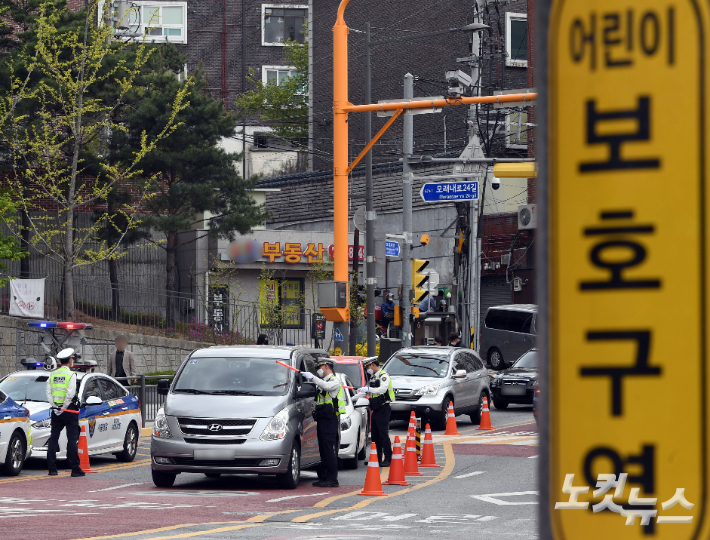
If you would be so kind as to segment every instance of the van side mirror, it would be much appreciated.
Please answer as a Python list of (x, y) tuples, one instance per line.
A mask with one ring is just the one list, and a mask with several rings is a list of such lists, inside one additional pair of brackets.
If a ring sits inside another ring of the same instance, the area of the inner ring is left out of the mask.
[(170, 381), (167, 379), (160, 379), (157, 384), (157, 394), (162, 395), (167, 395), (170, 387)]
[(100, 405), (103, 403), (101, 399), (102, 398), (100, 398), (96, 396), (90, 396), (85, 400), (85, 405), (90, 406), (96, 405)]
[(315, 384), (311, 383), (303, 382), (296, 392), (296, 397), (300, 399), (308, 398), (312, 398), (316, 396), (316, 388)]
[(456, 379), (466, 378), (466, 371), (464, 370), (459, 369), (454, 373), (453, 378)]

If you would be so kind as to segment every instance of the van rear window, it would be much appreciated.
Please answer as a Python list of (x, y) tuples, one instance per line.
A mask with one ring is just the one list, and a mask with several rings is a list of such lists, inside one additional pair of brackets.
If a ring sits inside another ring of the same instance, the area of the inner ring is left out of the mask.
[(504, 310), (490, 309), (487, 314), (485, 320), (486, 327), (490, 329), (505, 330), (520, 333), (532, 333), (531, 328), (534, 313), (525, 311)]

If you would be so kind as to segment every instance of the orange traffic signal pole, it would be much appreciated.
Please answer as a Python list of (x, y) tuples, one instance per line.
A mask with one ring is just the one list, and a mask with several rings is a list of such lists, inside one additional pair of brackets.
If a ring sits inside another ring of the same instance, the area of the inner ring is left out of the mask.
[[(395, 102), (379, 104), (354, 105), (348, 101), (348, 27), (344, 20), (344, 12), (350, 0), (341, 0), (333, 30), (333, 116), (334, 166), (333, 172), (334, 186), (334, 281), (349, 283), (348, 250), (348, 176), (353, 167), (360, 161), (398, 116), (410, 109), (421, 109), (481, 103), (502, 103), (531, 101), (537, 99), (537, 93), (513, 94), (494, 96), (449, 98), (426, 101)], [(393, 116), (353, 162), (349, 165), (348, 138), (348, 114), (352, 112), (371, 112), (374, 111), (398, 111)], [(335, 322), (349, 322), (349, 308), (320, 308), (327, 320)]]

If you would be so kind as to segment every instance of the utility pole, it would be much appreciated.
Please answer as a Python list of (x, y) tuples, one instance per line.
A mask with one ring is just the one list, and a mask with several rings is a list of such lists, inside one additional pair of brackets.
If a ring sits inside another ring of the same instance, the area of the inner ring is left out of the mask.
[[(376, 281), (375, 272), (375, 252), (374, 223), (376, 216), (374, 207), (372, 169), (372, 153), (370, 149), (365, 158), (366, 182), (366, 210), (365, 214), (366, 232), (366, 260), (367, 314), (367, 356), (376, 356), (375, 292)], [(370, 25), (368, 21), (365, 25), (365, 104), (371, 104), (371, 79), (370, 56)], [(367, 112), (365, 116), (365, 132), (366, 140), (372, 140), (371, 125), (371, 113)]]
[[(402, 248), (402, 296), (401, 300), (402, 318), (402, 345), (406, 347), (411, 345), (411, 327), (410, 322), (411, 304), (410, 297), (412, 285), (411, 258), (412, 230), (412, 175), (409, 161), (413, 153), (413, 115), (405, 113), (403, 117), (403, 230), (404, 240)], [(404, 77), (404, 101), (411, 100), (413, 96), (413, 76), (408, 72)]]
[[(351, 303), (354, 297), (357, 301), (359, 283), (358, 279), (359, 265), (359, 229), (355, 228), (353, 235), (354, 237), (353, 260), (353, 278), (352, 280), (353, 290), (350, 291)], [(349, 355), (353, 356), (357, 355), (356, 351), (357, 343), (357, 327), (359, 322), (358, 309), (352, 310), (355, 314), (350, 317), (349, 353)]]

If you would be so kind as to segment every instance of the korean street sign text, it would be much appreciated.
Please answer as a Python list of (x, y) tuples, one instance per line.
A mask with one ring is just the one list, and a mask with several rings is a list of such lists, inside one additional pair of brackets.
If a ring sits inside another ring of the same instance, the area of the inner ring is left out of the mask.
[(421, 198), (426, 202), (451, 201), (462, 200), (478, 200), (479, 196), (479, 184), (476, 180), (471, 182), (454, 182), (432, 183), (427, 183), (422, 186), (420, 193)]
[(389, 240), (385, 242), (386, 252), (386, 256), (391, 257), (400, 257), (400, 246), (399, 242), (395, 241), (389, 241)]
[(216, 334), (223, 334), (229, 332), (229, 286), (225, 285), (209, 286), (208, 312), (210, 325)]
[[(612, 0), (581, 2), (553, 0), (550, 14), (548, 90), (549, 130), (548, 218), (549, 228), (549, 347), (550, 399), (549, 478), (549, 519), (554, 538), (706, 538), (709, 534), (708, 519), (699, 519), (708, 509), (706, 393), (707, 389), (707, 312), (706, 273), (708, 216), (706, 188), (708, 39), (710, 35), (710, 13), (707, 3), (649, 0), (622, 3)], [(673, 507), (673, 521), (664, 520), (656, 503), (675, 493), (662, 510)], [(556, 502), (575, 499), (581, 506), (555, 508)], [(593, 490), (571, 485), (574, 477)], [(669, 389), (683, 389), (667, 399)], [(600, 478), (611, 482), (604, 491)], [(571, 508), (595, 510), (571, 513)], [(685, 523), (672, 526), (656, 523)]]

